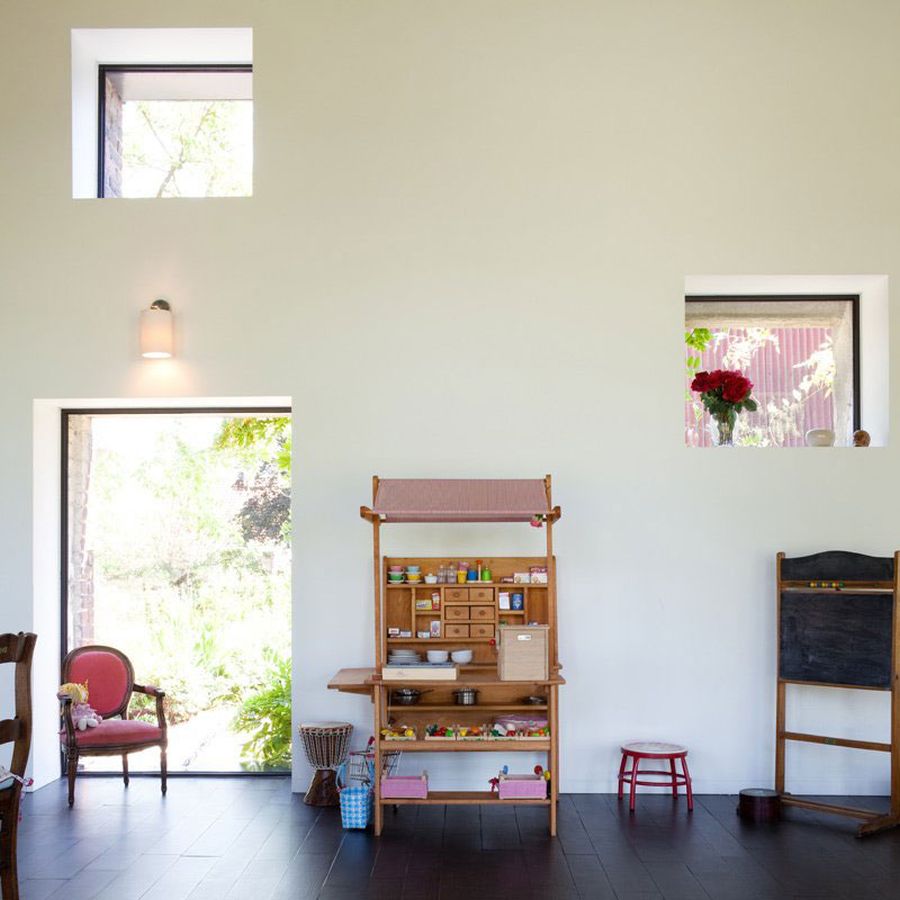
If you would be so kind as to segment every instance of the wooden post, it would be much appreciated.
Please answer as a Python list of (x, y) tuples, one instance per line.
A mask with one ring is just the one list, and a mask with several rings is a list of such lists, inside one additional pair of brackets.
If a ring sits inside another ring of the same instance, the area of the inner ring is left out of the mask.
[(374, 749), (375, 753), (374, 766), (374, 821), (373, 825), (375, 837), (382, 833), (383, 821), (383, 809), (381, 803), (381, 781), (383, 762), (381, 747), (382, 737), (381, 733), (383, 713), (384, 689), (381, 684), (376, 684), (373, 689), (375, 706), (375, 742)]
[(776, 743), (775, 766), (775, 790), (780, 794), (784, 792), (785, 784), (785, 712), (786, 686), (779, 678), (777, 682), (776, 703)]
[(557, 832), (558, 798), (560, 780), (559, 747), (559, 736), (558, 732), (559, 722), (558, 706), (559, 696), (559, 687), (555, 684), (550, 686), (550, 715), (551, 741), (549, 767), (551, 775), (550, 790), (549, 829), (551, 836), (556, 836)]
[[(374, 593), (375, 603), (374, 616), (375, 638), (375, 662), (376, 670), (380, 672), (385, 657), (384, 653), (385, 639), (384, 630), (382, 626), (383, 588), (381, 567), (380, 534), (380, 520), (377, 514), (374, 514), (372, 519), (373, 529), (373, 545)], [(379, 476), (373, 476), (373, 509), (377, 498)]]
[[(557, 596), (555, 563), (553, 551), (552, 526), (552, 515), (548, 515), (546, 523), (546, 542), (548, 585), (548, 619), (551, 626), (550, 666), (552, 674), (559, 671), (558, 647)], [(551, 475), (547, 474), (544, 478), (548, 509), (552, 511)]]
[(785, 744), (786, 686), (781, 679), (780, 670), (780, 635), (781, 631), (780, 616), (782, 582), (781, 575), (782, 561), (785, 555), (783, 551), (776, 554), (776, 687), (776, 739), (775, 762), (775, 790), (780, 794), (784, 792), (785, 784)]

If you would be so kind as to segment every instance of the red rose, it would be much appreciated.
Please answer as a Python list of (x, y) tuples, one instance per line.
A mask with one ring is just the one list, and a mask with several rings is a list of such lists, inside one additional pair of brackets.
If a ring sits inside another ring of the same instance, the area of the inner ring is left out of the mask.
[(703, 393), (709, 390), (709, 373), (701, 370), (694, 378), (691, 384), (691, 390), (699, 393)]
[(752, 384), (749, 379), (736, 372), (730, 372), (725, 380), (722, 387), (722, 398), (728, 402), (737, 403), (741, 402), (748, 397), (752, 388)]

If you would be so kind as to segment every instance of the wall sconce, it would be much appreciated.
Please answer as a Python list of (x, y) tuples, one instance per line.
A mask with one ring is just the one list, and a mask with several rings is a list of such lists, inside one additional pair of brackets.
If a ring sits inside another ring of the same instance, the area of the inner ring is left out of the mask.
[(172, 357), (173, 353), (173, 317), (170, 305), (166, 300), (158, 299), (151, 304), (150, 308), (141, 311), (140, 332), (140, 339), (141, 355), (145, 358), (159, 359)]

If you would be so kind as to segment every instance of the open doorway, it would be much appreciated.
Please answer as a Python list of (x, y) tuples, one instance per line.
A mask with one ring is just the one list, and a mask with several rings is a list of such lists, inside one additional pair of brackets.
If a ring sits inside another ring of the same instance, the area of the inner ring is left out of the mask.
[[(291, 582), (291, 417), (289, 408), (254, 409), (64, 410), (62, 414), (63, 455), (62, 544), (65, 567), (62, 582), (62, 652), (89, 644), (113, 645), (132, 660), (138, 681), (159, 685), (167, 694), (170, 772), (277, 772), (291, 769)], [(158, 771), (158, 753), (152, 750), (130, 756), (131, 772)], [(119, 772), (117, 756), (82, 759), (85, 772)], [(134, 698), (130, 715), (142, 715), (139, 697)]]

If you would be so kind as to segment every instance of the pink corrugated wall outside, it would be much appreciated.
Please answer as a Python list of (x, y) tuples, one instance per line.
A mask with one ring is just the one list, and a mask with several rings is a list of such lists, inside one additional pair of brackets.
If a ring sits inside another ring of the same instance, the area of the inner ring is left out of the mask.
[[(807, 360), (830, 335), (830, 328), (799, 328), (771, 329), (778, 339), (777, 349), (768, 343), (755, 354), (749, 367), (742, 371), (754, 384), (752, 395), (760, 405), (757, 413), (741, 413), (741, 419), (746, 419), (747, 423), (762, 428), (768, 435), (768, 422), (767, 405), (773, 401), (780, 406), (782, 397), (790, 398), (793, 390), (797, 388), (807, 370), (794, 368), (796, 364)], [(783, 446), (801, 446), (805, 444), (804, 435), (809, 428), (833, 428), (833, 404), (831, 396), (826, 397), (823, 391), (818, 391), (808, 399), (798, 421), (799, 434), (786, 437)], [(691, 446), (713, 446), (708, 413), (704, 410), (699, 426), (695, 425), (695, 418), (692, 403), (685, 403), (685, 431), (687, 444)], [(725, 366), (721, 364), (727, 348), (727, 341), (713, 342), (708, 350), (701, 354), (701, 370), (711, 371)]]

